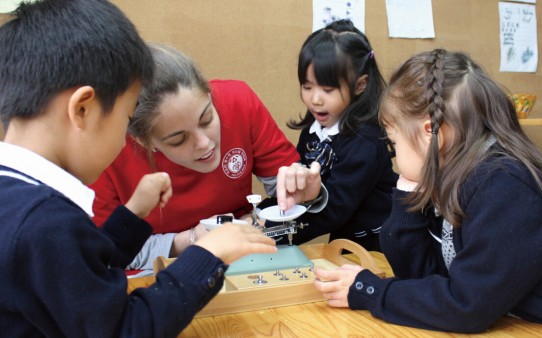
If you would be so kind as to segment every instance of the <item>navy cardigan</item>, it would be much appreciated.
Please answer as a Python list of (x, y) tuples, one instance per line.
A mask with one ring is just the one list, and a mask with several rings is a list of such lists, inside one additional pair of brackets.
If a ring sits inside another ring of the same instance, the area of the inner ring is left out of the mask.
[[(127, 281), (124, 269), (132, 260), (151, 233), (151, 227), (124, 207), (118, 207), (103, 228), (97, 228), (85, 212), (62, 194), (46, 185), (34, 185), (12, 177), (0, 176), (0, 312), (0, 330), (2, 336), (11, 337), (176, 337), (183, 328), (187, 326), (194, 316), (221, 288), (226, 267), (223, 262), (201, 247), (191, 246), (169, 267), (157, 275), (156, 283), (148, 288), (140, 288), (127, 295)], [(0, 170), (14, 171), (9, 168), (0, 166)]]
[(480, 164), (462, 185), (461, 202), (466, 215), (460, 227), (453, 230), (453, 242), (456, 254), (448, 270), (445, 265), (438, 239), (441, 235), (442, 219), (429, 209), (425, 214), (407, 211), (407, 205), (403, 202), (406, 192), (394, 190), (394, 202), (391, 215), (382, 227), (380, 240), (384, 252), (395, 274), (394, 278), (380, 279), (367, 270), (360, 271), (347, 296), (351, 309), (367, 309), (375, 316), (391, 323), (427, 329), (460, 332), (481, 332), (487, 329), (501, 317), (510, 314), (532, 321), (542, 323), (542, 193), (527, 168), (517, 161), (507, 157), (495, 156)]

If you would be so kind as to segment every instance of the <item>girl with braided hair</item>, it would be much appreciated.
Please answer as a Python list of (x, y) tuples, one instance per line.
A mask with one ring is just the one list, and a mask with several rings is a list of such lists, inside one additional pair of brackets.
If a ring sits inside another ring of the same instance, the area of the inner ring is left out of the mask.
[(369, 310), (375, 316), (392, 323), (426, 329), (472, 333), (485, 331), (502, 316), (509, 315), (542, 323), (542, 216), (542, 155), (521, 130), (513, 104), (505, 91), (465, 54), (438, 49), (416, 55), (404, 63), (392, 76), (382, 102), (379, 118), (395, 148), (400, 176), (393, 194), (392, 214), (382, 227), (380, 241), (384, 252), (394, 272), (394, 278), (381, 279), (362, 267), (344, 266), (336, 271), (316, 270), (316, 275), (327, 282), (315, 281), (316, 286), (329, 301), (330, 306)]
[(310, 226), (298, 231), (293, 242), (302, 243), (324, 234), (330, 233), (330, 239), (345, 238), (355, 241), (369, 250), (380, 250), (379, 235), (381, 225), (388, 216), (391, 209), (391, 191), (397, 180), (397, 174), (393, 171), (391, 158), (383, 129), (378, 125), (378, 109), (380, 96), (385, 84), (378, 67), (374, 53), (367, 37), (348, 20), (340, 20), (312, 33), (304, 43), (299, 55), (298, 72), (302, 100), (307, 107), (307, 113), (297, 122), (291, 121), (287, 124), (290, 128), (302, 130), (297, 146), (303, 164), (320, 163), (322, 181), (330, 194), (326, 208), (319, 213), (305, 214), (299, 219)]

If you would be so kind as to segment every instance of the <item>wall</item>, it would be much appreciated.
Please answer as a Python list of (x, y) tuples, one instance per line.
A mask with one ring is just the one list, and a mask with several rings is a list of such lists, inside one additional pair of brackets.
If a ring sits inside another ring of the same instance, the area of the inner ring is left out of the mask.
[[(206, 0), (113, 0), (133, 21), (146, 40), (171, 44), (193, 57), (208, 78), (231, 78), (245, 80), (258, 94), (292, 142), (297, 141), (297, 132), (288, 129), (285, 125), (286, 121), (304, 112), (304, 107), (300, 100), (296, 72), (298, 52), (302, 43), (312, 30), (312, 2), (307, 0), (230, 0), (226, 1)], [(436, 39), (388, 39), (385, 1), (366, 0), (366, 32), (374, 48), (377, 60), (386, 78), (399, 63), (415, 53), (439, 47), (468, 52), (495, 78), (512, 92), (531, 92), (539, 95), (539, 101), (530, 117), (542, 117), (542, 73), (499, 73), (500, 62), (498, 0), (433, 0), (433, 9)], [(539, 32), (542, 20), (542, 9), (539, 3), (536, 8)], [(6, 15), (0, 15), (0, 22), (6, 19)]]
[[(233, 78), (245, 80), (258, 93), (277, 121), (293, 142), (297, 141), (297, 133), (286, 128), (284, 122), (304, 112), (304, 108), (300, 101), (296, 70), (298, 53), (302, 43), (312, 30), (312, 2), (295, 0), (238, 0), (220, 1), (206, 0), (194, 1), (182, 0), (174, 1), (114, 0), (136, 24), (145, 39), (172, 44), (193, 57), (209, 78)], [(385, 1), (366, 0), (366, 32), (374, 48), (377, 60), (386, 78), (400, 63), (413, 54), (438, 47), (468, 52), (495, 78), (512, 92), (534, 92), (541, 100), (530, 117), (542, 117), (542, 73), (499, 73), (500, 56), (498, 1), (486, 0), (433, 0), (436, 39), (392, 39), (388, 37)], [(538, 28), (541, 28), (542, 16), (541, 5), (537, 5)]]

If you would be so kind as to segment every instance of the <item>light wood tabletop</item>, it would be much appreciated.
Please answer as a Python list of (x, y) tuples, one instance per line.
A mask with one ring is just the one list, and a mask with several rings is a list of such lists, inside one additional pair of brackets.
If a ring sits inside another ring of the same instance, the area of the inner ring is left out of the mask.
[(497, 337), (501, 338), (514, 337), (528, 338), (541, 337), (542, 333), (542, 325), (535, 324), (509, 317), (502, 319), (487, 332), (480, 334), (472, 335), (440, 332), (417, 329), (390, 324), (375, 318), (367, 311), (355, 311), (343, 308), (330, 308), (325, 301), (263, 310), (200, 318), (196, 318), (178, 337), (350, 337), (428, 337)]
[[(177, 337), (351, 337), (415, 337), (419, 338), (448, 337), (490, 337), (507, 338), (512, 337), (531, 338), (542, 337), (542, 325), (528, 322), (510, 317), (504, 317), (486, 332), (474, 335), (440, 332), (410, 328), (387, 323), (374, 317), (367, 311), (356, 311), (345, 308), (330, 308), (324, 300), (310, 303), (229, 314), (194, 318), (193, 322)], [(154, 277), (129, 278), (129, 290), (150, 285), (153, 281)], [(371, 252), (377, 264), (389, 277), (393, 274), (382, 253)]]

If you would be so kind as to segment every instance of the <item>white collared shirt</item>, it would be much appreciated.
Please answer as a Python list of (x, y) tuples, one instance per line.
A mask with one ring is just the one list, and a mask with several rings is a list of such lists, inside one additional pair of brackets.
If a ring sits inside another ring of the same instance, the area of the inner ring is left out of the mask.
[[(93, 216), (92, 206), (95, 194), (93, 190), (84, 185), (82, 182), (72, 175), (43, 157), (25, 148), (3, 142), (0, 142), (0, 165), (14, 169), (27, 175), (47, 185), (61, 193), (81, 208), (91, 217)], [(13, 175), (4, 171), (2, 175), (15, 177), (23, 180), (29, 183), (35, 184), (38, 182), (31, 182), (25, 177), (17, 177), (17, 174)]]
[(314, 121), (309, 130), (309, 134), (315, 133), (319, 138), (320, 142), (321, 142), (325, 140), (330, 136), (338, 135), (339, 131), (339, 121), (338, 121), (333, 125), (329, 127), (326, 127), (322, 128), (322, 126), (317, 122), (319, 121)]

